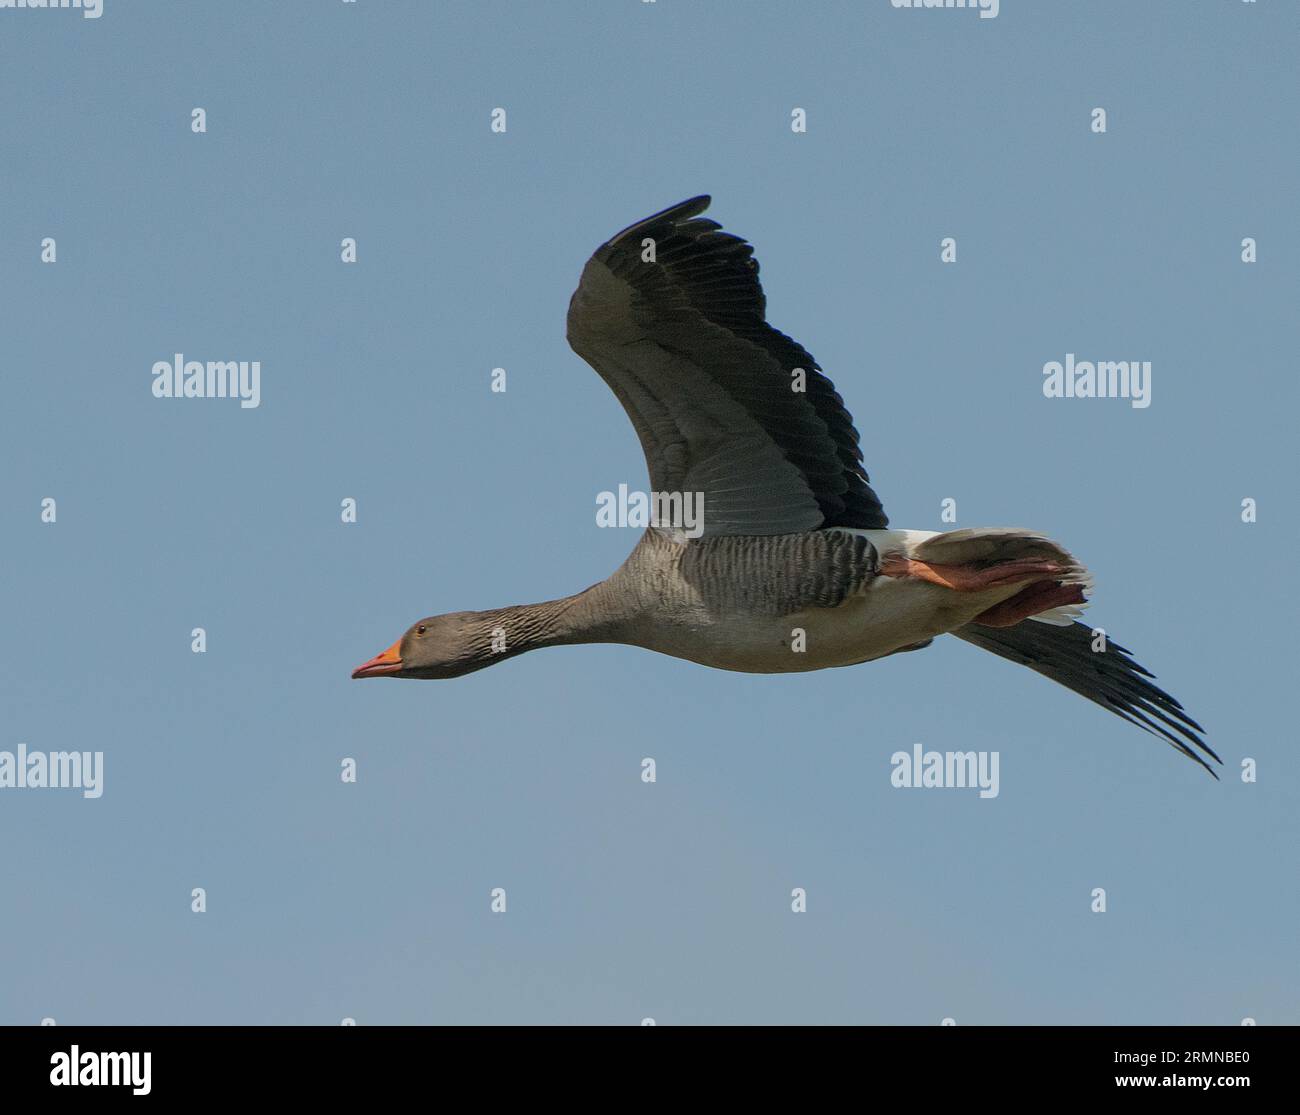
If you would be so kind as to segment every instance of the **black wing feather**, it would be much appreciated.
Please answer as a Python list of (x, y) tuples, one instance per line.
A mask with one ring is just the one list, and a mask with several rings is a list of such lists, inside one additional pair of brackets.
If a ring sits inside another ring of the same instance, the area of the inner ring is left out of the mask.
[(1030, 668), (1169, 742), (1172, 746), (1218, 777), (1193, 746), (1221, 764), (1223, 760), (1201, 739), (1202, 727), (1183, 710), (1181, 703), (1152, 683), (1153, 675), (1131, 658), (1127, 650), (1107, 638), (1105, 650), (1094, 652), (1092, 628), (1079, 622), (1064, 627), (1028, 620), (1003, 629), (972, 623), (953, 632), (956, 637)]

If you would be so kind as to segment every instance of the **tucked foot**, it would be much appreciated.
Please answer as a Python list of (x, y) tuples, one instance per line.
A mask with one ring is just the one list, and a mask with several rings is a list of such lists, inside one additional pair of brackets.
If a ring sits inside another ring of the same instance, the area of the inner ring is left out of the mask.
[(886, 530), (865, 532), (879, 554), (878, 573), (895, 582), (933, 585), (966, 599), (951, 598), (945, 606), (949, 614), (963, 613), (966, 621), (993, 627), (1012, 626), (1029, 617), (1051, 624), (1073, 623), (1090, 595), (1092, 580), (1086, 569), (1062, 546), (1041, 534), (1017, 528), (964, 528), (944, 533)]
[(891, 554), (886, 556), (880, 567), (880, 574), (898, 578), (912, 577), (960, 592), (979, 592), (994, 588), (1018, 583), (1050, 580), (1065, 573), (1065, 566), (1053, 561), (1034, 559), (1016, 559), (992, 563), (979, 563), (947, 564), (933, 563)]

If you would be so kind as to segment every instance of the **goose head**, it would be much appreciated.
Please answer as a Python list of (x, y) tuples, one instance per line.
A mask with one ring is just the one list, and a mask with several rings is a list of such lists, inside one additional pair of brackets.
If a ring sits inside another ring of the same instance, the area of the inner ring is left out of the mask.
[(457, 612), (424, 618), (411, 625), (398, 641), (384, 651), (357, 667), (352, 673), (352, 679), (383, 677), (427, 679), (449, 679), (459, 677), (490, 665), (505, 656), (504, 650), (494, 651), (494, 631), (481, 622), (481, 613)]

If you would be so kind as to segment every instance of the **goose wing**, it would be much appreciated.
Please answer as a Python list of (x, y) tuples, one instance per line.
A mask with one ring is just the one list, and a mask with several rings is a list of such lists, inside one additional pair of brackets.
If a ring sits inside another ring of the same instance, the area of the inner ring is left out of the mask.
[(765, 303), (751, 246), (700, 215), (711, 200), (701, 195), (633, 224), (600, 247), (587, 263), (567, 314), (568, 342), (610, 386), (628, 414), (644, 449), (653, 492), (702, 494), (704, 535), (774, 535), (834, 526), (880, 529), (889, 522), (864, 470), (857, 431), (840, 397), (807, 350), (765, 322)]

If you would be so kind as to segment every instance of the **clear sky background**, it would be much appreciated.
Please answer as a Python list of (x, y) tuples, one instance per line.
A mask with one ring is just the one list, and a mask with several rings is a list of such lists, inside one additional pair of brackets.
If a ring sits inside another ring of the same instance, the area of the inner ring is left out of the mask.
[[(1288, 2), (1002, 2), (1000, 14), (894, 10), (886, 0), (834, 3), (106, 2), (98, 21), (71, 11), (0, 11), (0, 469), (3, 509), (0, 750), (103, 750), (105, 791), (0, 790), (0, 1023), (639, 1023), (1238, 1023), (1298, 1023), (1295, 492), (1299, 5)], [(351, 682), (349, 672), (425, 614), (550, 598), (586, 587), (620, 564), (637, 534), (595, 527), (596, 493), (647, 481), (636, 437), (611, 393), (564, 342), (564, 312), (586, 258), (608, 235), (657, 209), (708, 191), (716, 219), (757, 246), (772, 322), (814, 352), (856, 416), (872, 480), (895, 526), (938, 529), (941, 499), (957, 499), (958, 524), (1036, 527), (1068, 545), (1098, 577), (1093, 616), (1199, 718), (1225, 762), (1219, 783), (1167, 746), (1040, 677), (955, 640), (863, 667), (784, 677), (733, 675), (619, 646), (546, 650), (454, 682)], [(261, 360), (262, 405), (154, 399), (150, 367), (178, 351), (195, 360)], [(1153, 362), (1153, 405), (1043, 398), (1041, 368), (1066, 356)], [(890, 754), (913, 746), (1001, 753), (1001, 794), (892, 788)], [(943, 236), (957, 238), (958, 263), (939, 263)], [(41, 238), (57, 238), (58, 263), (40, 262)], [(57, 524), (40, 523), (42, 498), (57, 498)], [(506, 888), (508, 913), (490, 912), (491, 888)], [(1258, 239), (1258, 264), (1240, 262), (1245, 236)], [(358, 500), (358, 523), (339, 522), (344, 497)], [(358, 239), (359, 263), (339, 261), (346, 236)]]

